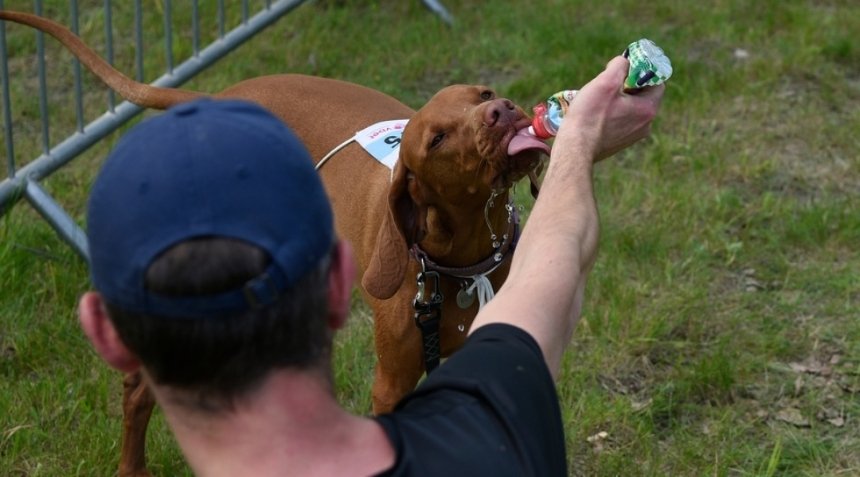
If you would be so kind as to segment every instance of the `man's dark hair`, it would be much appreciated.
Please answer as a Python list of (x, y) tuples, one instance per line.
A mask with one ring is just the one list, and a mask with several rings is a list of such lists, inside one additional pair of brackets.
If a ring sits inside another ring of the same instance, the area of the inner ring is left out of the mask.
[[(287, 367), (305, 369), (328, 364), (332, 335), (327, 325), (329, 255), (272, 304), (238, 314), (202, 319), (177, 319), (129, 313), (107, 303), (108, 312), (124, 344), (138, 357), (153, 380), (157, 383), (191, 392), (198, 407), (216, 409), (231, 405), (235, 397), (253, 388), (271, 370)], [(242, 241), (224, 238), (201, 238), (183, 242), (165, 251), (150, 265), (146, 275), (146, 285), (149, 290), (163, 295), (180, 296), (211, 295), (239, 288), (249, 280), (260, 275), (270, 263), (270, 257), (259, 248)]]

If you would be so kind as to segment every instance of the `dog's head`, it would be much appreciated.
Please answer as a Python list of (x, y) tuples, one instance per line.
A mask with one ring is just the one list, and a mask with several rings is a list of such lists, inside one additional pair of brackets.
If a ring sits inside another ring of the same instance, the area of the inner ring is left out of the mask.
[[(531, 124), (531, 120), (522, 109), (508, 99), (500, 98), (488, 86), (456, 85), (441, 89), (409, 120), (402, 137), (399, 160), (394, 169), (389, 196), (389, 209), (379, 233), (376, 250), (362, 280), (364, 287), (371, 295), (384, 299), (394, 294), (402, 282), (408, 260), (408, 248), (423, 239), (435, 222), (427, 217), (437, 210), (451, 211), (455, 206), (462, 213), (476, 214), (475, 220), (483, 220), (482, 209), (492, 191), (506, 190), (540, 164), (542, 154), (549, 154), (549, 147), (540, 140), (521, 133)], [(449, 231), (440, 235), (453, 235), (454, 231)]]
[(443, 189), (446, 195), (463, 193), (485, 197), (491, 189), (507, 189), (538, 165), (542, 153), (549, 153), (549, 148), (541, 141), (516, 134), (530, 126), (531, 120), (521, 108), (509, 100), (498, 97), (494, 90), (484, 86), (454, 85), (443, 89), (431, 98), (410, 120), (402, 137), (400, 161), (405, 168), (428, 186)]

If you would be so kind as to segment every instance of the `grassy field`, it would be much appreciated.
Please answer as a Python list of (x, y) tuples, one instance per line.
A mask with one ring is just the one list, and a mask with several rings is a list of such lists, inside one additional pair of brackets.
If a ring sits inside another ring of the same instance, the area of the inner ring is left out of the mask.
[[(211, 93), (247, 77), (280, 72), (306, 73), (348, 80), (379, 89), (417, 107), (443, 85), (484, 82), (526, 107), (559, 89), (580, 87), (633, 40), (646, 36), (665, 48), (675, 67), (652, 138), (596, 167), (596, 189), (602, 224), (601, 251), (587, 290), (586, 306), (559, 380), (572, 476), (860, 476), (860, 121), (860, 4), (853, 0), (714, 0), (709, 2), (609, 0), (600, 3), (561, 0), (509, 1), (447, 0), (457, 23), (449, 28), (416, 1), (319, 0), (305, 4), (185, 86)], [(0, 219), (0, 476), (114, 475), (118, 456), (120, 377), (95, 356), (76, 324), (75, 299), (89, 286), (86, 266), (24, 202)], [(14, 102), (15, 148), (20, 165), (41, 151), (33, 34), (24, 27), (7, 25)], [(368, 310), (356, 301), (352, 324), (338, 340), (336, 371), (339, 399), (354, 412), (368, 413), (373, 357)], [(45, 186), (81, 223), (88, 185), (116, 134), (49, 179)], [(48, 38), (53, 141), (74, 130), (67, 54)], [(158, 412), (147, 441), (150, 466), (158, 476), (190, 474)], [(133, 74), (132, 2), (114, 2), (115, 59), (119, 69)], [(160, 2), (146, 0), (147, 76), (161, 74)], [(93, 46), (103, 46), (102, 1), (82, 1), (82, 34)], [(90, 119), (105, 108), (105, 92), (88, 76), (87, 108)], [(45, 1), (45, 15), (68, 23), (66, 1)], [(182, 29), (173, 40), (177, 58), (190, 52), (190, 38)], [(174, 2), (174, 21), (188, 26), (186, 2)], [(32, 1), (6, 1), (5, 8), (32, 10)], [(520, 201), (528, 210), (527, 187), (519, 186)]]

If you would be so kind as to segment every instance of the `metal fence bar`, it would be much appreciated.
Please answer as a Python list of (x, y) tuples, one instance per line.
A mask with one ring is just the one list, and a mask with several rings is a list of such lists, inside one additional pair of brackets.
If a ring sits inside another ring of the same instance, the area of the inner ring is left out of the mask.
[[(80, 62), (76, 57), (73, 61), (75, 99), (76, 121), (76, 131), (82, 132), (84, 127), (83, 99), (82, 84), (82, 75)], [(79, 28), (78, 7), (77, 0), (72, 0), (71, 4), (72, 30), (76, 35), (79, 34)]]
[[(44, 35), (41, 31), (37, 31), (37, 48), (38, 70), (40, 117), (42, 125), (42, 146), (44, 154), (50, 154), (50, 143), (49, 118), (46, 79), (46, 71), (44, 41)], [(42, 7), (42, 1), (36, 1), (36, 14), (41, 15)]]
[(218, 38), (223, 39), (225, 32), (225, 23), (224, 4), (224, 0), (218, 0), (218, 13), (217, 17), (218, 21)]
[[(8, 70), (6, 63), (7, 52), (5, 48), (5, 22), (0, 22), (0, 48), (2, 55), (0, 62), (3, 68), (4, 112), (7, 148), (7, 160), (9, 164), (9, 177), (0, 182), (0, 215), (4, 214), (14, 202), (25, 196), (65, 240), (74, 246), (78, 253), (85, 254), (87, 249), (78, 246), (78, 232), (67, 224), (75, 222), (58, 206), (52, 205), (53, 201), (37, 183), (34, 189), (30, 184), (44, 179), (95, 143), (144, 110), (130, 102), (123, 102), (90, 123), (17, 171), (14, 167), (14, 150), (12, 146), (11, 112), (8, 88)], [(278, 0), (226, 34), (220, 41), (216, 41), (200, 51), (199, 55), (188, 59), (154, 81), (152, 85), (164, 87), (177, 87), (240, 45), (251, 37), (300, 5), (305, 0)]]
[(449, 25), (453, 25), (454, 21), (453, 17), (444, 6), (437, 0), (422, 0), (424, 5), (440, 17), (445, 23)]
[[(14, 148), (12, 122), (11, 107), (11, 98), (8, 77), (9, 79), (7, 57), (6, 53), (7, 49), (6, 43), (5, 22), (0, 22), (0, 54), (0, 75), (2, 75), (2, 91), (3, 105), (4, 129), (6, 140), (7, 172), (8, 179), (14, 178), (16, 174), (14, 159)], [(0, 215), (2, 215), (3, 208), (2, 207), (3, 201), (0, 199)], [(0, 8), (3, 7), (2, 0), (0, 0)]]
[[(115, 64), (114, 63), (112, 24), (112, 17), (111, 4), (110, 0), (104, 0), (105, 24), (105, 32), (106, 60), (111, 65)], [(116, 106), (116, 97), (115, 93), (112, 89), (108, 89), (107, 93), (108, 101), (108, 110), (113, 112)]]
[(134, 5), (134, 13), (135, 17), (134, 21), (135, 25), (135, 41), (136, 47), (135, 52), (136, 74), (136, 78), (138, 82), (142, 82), (144, 78), (143, 44), (143, 33), (142, 18), (143, 16), (141, 4), (141, 0), (135, 0)]
[(171, 13), (172, 7), (170, 0), (166, 0), (164, 13), (165, 49), (167, 65), (167, 73), (173, 73), (174, 65), (172, 42), (172, 24)]
[(28, 181), (24, 193), (25, 197), (33, 207), (55, 230), (62, 239), (67, 242), (78, 255), (86, 261), (89, 256), (88, 245), (85, 233), (77, 224), (47, 192), (36, 181)]
[(193, 56), (198, 56), (199, 52), (199, 46), (200, 34), (198, 8), (198, 0), (193, 0), (192, 7), (192, 46)]

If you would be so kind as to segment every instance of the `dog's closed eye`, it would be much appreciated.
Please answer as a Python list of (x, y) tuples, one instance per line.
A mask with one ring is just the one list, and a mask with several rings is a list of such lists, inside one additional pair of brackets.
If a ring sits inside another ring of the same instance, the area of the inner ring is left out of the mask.
[(438, 133), (432, 140), (429, 147), (431, 149), (437, 146), (441, 143), (445, 136), (445, 133)]

